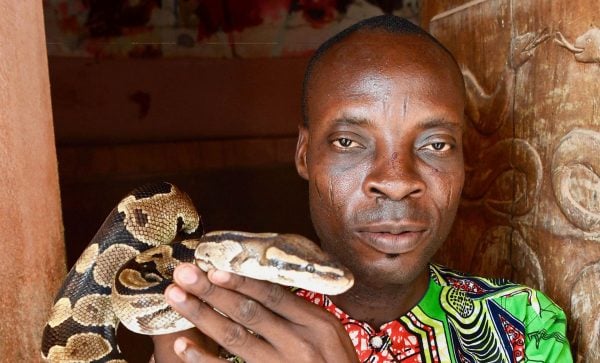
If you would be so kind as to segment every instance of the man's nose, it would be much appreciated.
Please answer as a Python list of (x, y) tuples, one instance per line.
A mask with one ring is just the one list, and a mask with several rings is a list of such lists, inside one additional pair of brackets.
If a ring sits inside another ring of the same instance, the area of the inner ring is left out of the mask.
[(409, 153), (392, 152), (385, 155), (378, 155), (372, 168), (365, 179), (364, 186), (364, 191), (368, 196), (376, 198), (381, 198), (398, 201), (408, 197), (418, 197), (422, 196), (426, 189), (426, 185), (421, 175), (416, 168), (418, 161), (415, 156)]

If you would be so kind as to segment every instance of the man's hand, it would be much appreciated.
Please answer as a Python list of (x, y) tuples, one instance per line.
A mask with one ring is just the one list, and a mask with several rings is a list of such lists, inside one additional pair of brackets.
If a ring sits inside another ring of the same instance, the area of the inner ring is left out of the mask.
[[(357, 356), (350, 338), (337, 318), (325, 310), (297, 296), (280, 286), (266, 282), (243, 277), (221, 271), (213, 270), (206, 274), (193, 264), (182, 264), (174, 272), (175, 284), (171, 285), (165, 293), (168, 303), (183, 316), (193, 323), (200, 331), (233, 354), (240, 356), (248, 362), (283, 362), (292, 360), (296, 362), (357, 362)], [(175, 352), (185, 362), (224, 362), (218, 358), (213, 348), (208, 347), (196, 340), (181, 336), (176, 339), (173, 345)], [(226, 317), (212, 309), (211, 306), (224, 313)], [(251, 330), (260, 336), (252, 335), (247, 329)]]

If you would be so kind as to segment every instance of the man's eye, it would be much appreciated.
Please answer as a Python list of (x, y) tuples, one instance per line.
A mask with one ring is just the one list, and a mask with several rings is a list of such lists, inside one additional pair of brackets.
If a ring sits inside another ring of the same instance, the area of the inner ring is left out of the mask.
[(360, 146), (357, 143), (350, 139), (346, 138), (339, 138), (335, 140), (334, 139), (333, 144), (334, 146), (342, 148), (352, 148)]
[(451, 149), (451, 145), (447, 143), (443, 142), (438, 142), (427, 145), (425, 148), (434, 151), (447, 151)]

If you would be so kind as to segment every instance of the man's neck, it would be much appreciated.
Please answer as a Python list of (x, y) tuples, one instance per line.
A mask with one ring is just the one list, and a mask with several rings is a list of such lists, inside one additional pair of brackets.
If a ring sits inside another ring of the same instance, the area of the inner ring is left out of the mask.
[(373, 328), (377, 329), (383, 324), (393, 320), (403, 315), (416, 306), (426, 293), (429, 285), (429, 270), (427, 267), (415, 280), (408, 284), (397, 284), (385, 286), (374, 286), (357, 281), (351, 290), (341, 295), (330, 297), (334, 304), (352, 317), (353, 319), (369, 323)]

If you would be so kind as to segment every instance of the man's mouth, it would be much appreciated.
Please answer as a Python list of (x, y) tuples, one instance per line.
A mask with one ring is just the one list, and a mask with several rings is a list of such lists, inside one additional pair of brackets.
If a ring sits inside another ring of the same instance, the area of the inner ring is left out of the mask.
[(396, 255), (410, 252), (418, 246), (421, 239), (428, 229), (424, 224), (414, 223), (386, 223), (371, 224), (358, 227), (356, 230), (361, 240), (372, 248), (387, 255)]

